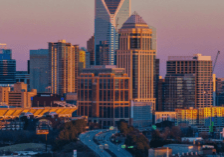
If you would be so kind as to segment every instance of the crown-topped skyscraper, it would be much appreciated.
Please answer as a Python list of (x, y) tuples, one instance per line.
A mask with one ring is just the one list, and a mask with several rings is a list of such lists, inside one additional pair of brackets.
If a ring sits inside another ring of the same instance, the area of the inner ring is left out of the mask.
[(117, 52), (117, 67), (126, 69), (126, 73), (130, 76), (131, 82), (132, 93), (132, 97), (135, 102), (151, 102), (155, 105), (154, 91), (153, 93), (154, 87), (154, 71), (155, 67), (156, 45), (156, 33), (155, 28), (150, 26), (135, 12), (130, 16), (128, 20), (124, 23), (122, 27), (119, 31), (120, 37), (120, 46)]
[(95, 0), (95, 65), (115, 65), (116, 63), (116, 57), (115, 53), (118, 48), (118, 31), (122, 26), (125, 21), (129, 18), (130, 14), (131, 4), (131, 0)]

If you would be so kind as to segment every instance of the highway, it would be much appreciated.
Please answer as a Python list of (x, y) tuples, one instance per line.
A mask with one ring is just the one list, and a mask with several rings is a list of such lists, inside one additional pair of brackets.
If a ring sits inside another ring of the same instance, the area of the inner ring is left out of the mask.
[(87, 146), (92, 150), (98, 155), (100, 156), (98, 157), (111, 157), (111, 155), (110, 155), (104, 150), (99, 148), (99, 147), (93, 140), (94, 136), (103, 130), (93, 130), (95, 131), (90, 131), (80, 134), (79, 138), (81, 142)]
[(121, 148), (121, 145), (123, 144), (117, 145), (113, 144), (110, 140), (110, 138), (112, 135), (113, 134), (117, 132), (115, 131), (105, 131), (107, 130), (104, 131), (100, 134), (95, 136), (95, 139), (99, 141), (98, 142), (102, 145), (108, 144), (107, 145), (109, 146), (109, 150), (114, 153), (117, 157), (132, 157), (132, 155), (125, 149)]

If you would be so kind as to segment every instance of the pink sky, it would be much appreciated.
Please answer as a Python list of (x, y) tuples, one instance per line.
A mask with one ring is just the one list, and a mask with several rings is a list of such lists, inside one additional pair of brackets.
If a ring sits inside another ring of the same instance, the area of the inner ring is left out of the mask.
[[(29, 50), (34, 49), (47, 48), (47, 42), (56, 42), (60, 39), (65, 39), (73, 44), (78, 44), (81, 46), (86, 46), (86, 41), (93, 35), (94, 25), (94, 0), (0, 0), (0, 43), (7, 43), (8, 47), (13, 50), (13, 58), (17, 60), (17, 70), (27, 70), (27, 61), (29, 58)], [(137, 11), (149, 25), (155, 26), (157, 29), (157, 57), (161, 59), (161, 75), (165, 76), (166, 61), (169, 56), (178, 55), (182, 56), (187, 55), (192, 55), (197, 53), (201, 53), (204, 55), (210, 55), (214, 59), (218, 50), (220, 50), (221, 54), (215, 71), (218, 77), (224, 77), (224, 61), (223, 63), (224, 55), (224, 0), (132, 0), (132, 12)]]

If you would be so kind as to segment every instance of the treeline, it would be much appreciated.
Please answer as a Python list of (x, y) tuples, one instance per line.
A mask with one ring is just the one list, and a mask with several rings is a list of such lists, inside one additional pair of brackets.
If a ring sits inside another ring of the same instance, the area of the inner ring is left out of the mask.
[(135, 157), (147, 157), (148, 153), (148, 149), (150, 148), (148, 139), (138, 130), (131, 126), (127, 126), (129, 125), (123, 121), (120, 121), (118, 127), (118, 128), (123, 135), (126, 136), (125, 145), (127, 146), (127, 150), (131, 152)]
[(71, 121), (66, 123), (62, 126), (61, 127), (59, 131), (59, 135), (56, 138), (56, 139), (53, 144), (53, 149), (56, 150), (60, 150), (62, 147), (71, 142), (76, 142), (78, 139), (79, 134), (85, 131), (86, 129), (87, 123), (84, 119), (80, 119), (80, 120)]

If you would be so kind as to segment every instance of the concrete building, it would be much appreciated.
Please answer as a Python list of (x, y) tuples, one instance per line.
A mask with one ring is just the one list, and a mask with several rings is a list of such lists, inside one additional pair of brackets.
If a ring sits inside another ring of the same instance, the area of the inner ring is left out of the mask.
[[(125, 21), (129, 18), (131, 11), (131, 0), (95, 0), (95, 65), (103, 65), (103, 63), (105, 63), (109, 65), (116, 65), (115, 62), (115, 55), (116, 51), (118, 48), (118, 31), (122, 26)], [(101, 44), (103, 42), (107, 42), (108, 46), (108, 56), (106, 63), (104, 60), (100, 60), (99, 56), (100, 56), (98, 51), (96, 51), (97, 45)]]
[(120, 68), (125, 68), (127, 73), (130, 78), (131, 84), (131, 92), (132, 90), (131, 96), (135, 102), (152, 102), (154, 107), (152, 108), (155, 109), (156, 98), (155, 100), (154, 96), (154, 82), (155, 66), (156, 44), (154, 41), (154, 37), (155, 31), (153, 27), (147, 25), (145, 21), (135, 12), (123, 25), (119, 31), (120, 35), (120, 46), (118, 51), (117, 49), (117, 66)]
[(94, 65), (95, 59), (95, 46), (94, 48), (95, 43), (94, 38), (96, 37), (92, 36), (87, 42), (87, 50), (90, 54), (90, 65)]
[(28, 91), (30, 91), (30, 74), (29, 76), (28, 71), (16, 71), (16, 82), (25, 82), (23, 83), (27, 84), (28, 88)]
[(41, 93), (43, 92), (47, 92), (46, 87), (50, 86), (49, 85), (49, 70), (50, 72), (49, 65), (49, 53), (48, 49), (39, 49), (37, 50), (30, 50), (30, 60), (28, 64), (30, 64), (28, 71), (30, 68), (30, 89), (37, 89), (37, 91)]
[(69, 43), (68, 42), (67, 44), (65, 40), (60, 40), (59, 42), (55, 43), (49, 43), (49, 57), (50, 63), (49, 61), (50, 67), (50, 78), (51, 92), (54, 94), (58, 94), (62, 96), (63, 96), (64, 93), (75, 92), (77, 85), (78, 68), (79, 56), (78, 58), (79, 52), (78, 46), (74, 46)]
[(11, 87), (0, 87), (0, 102), (4, 104), (8, 105), (9, 97), (9, 92), (11, 91)]
[(55, 103), (53, 102), (57, 101), (61, 101), (61, 96), (56, 94), (46, 93), (39, 93), (33, 97), (32, 102), (32, 107), (57, 107), (59, 106)]
[[(211, 56), (202, 56), (201, 54), (197, 54), (193, 56), (177, 56), (169, 57), (167, 63), (167, 76), (170, 76), (179, 74), (195, 74), (195, 108), (202, 108), (211, 106), (213, 103), (213, 87), (212, 82), (213, 84), (212, 73), (212, 63)], [(184, 99), (180, 100), (184, 102)]]
[(27, 84), (23, 83), (24, 82), (21, 82), (14, 84), (14, 90), (9, 92), (8, 103), (9, 106), (18, 107), (26, 108), (30, 108), (32, 105), (31, 97), (35, 96), (36, 94), (37, 96), (37, 91), (36, 89), (32, 89), (29, 93), (27, 90)]
[(125, 73), (125, 69), (121, 68), (116, 68), (116, 66), (112, 66), (106, 65), (108, 66), (93, 66), (88, 69), (83, 69), (82, 72), (78, 78), (79, 83), (78, 92), (78, 104), (79, 108), (77, 113), (81, 116), (89, 116), (89, 122), (98, 122), (102, 126), (107, 127), (111, 126), (115, 126), (119, 120), (123, 119), (130, 123), (130, 106), (131, 108), (130, 101), (130, 81), (129, 77)]
[(4, 102), (5, 104), (9, 106), (14, 107), (30, 108), (32, 103), (31, 102), (31, 97), (35, 96), (37, 93), (38, 92), (34, 89), (31, 90), (31, 92), (28, 92), (27, 89), (27, 84), (22, 83), (24, 82), (19, 82), (15, 84), (14, 85), (14, 90), (12, 90), (8, 87), (1, 87), (0, 90), (0, 102)]
[(158, 123), (162, 123), (160, 122), (167, 121), (174, 122), (175, 124), (176, 120), (176, 112), (155, 112), (155, 124)]
[(164, 96), (163, 109), (165, 111), (175, 111), (175, 109), (180, 108), (184, 108), (195, 107), (196, 101), (196, 96), (195, 98), (196, 92), (196, 75), (194, 74), (167, 74), (165, 78), (165, 81), (163, 89), (163, 98)]
[(16, 73), (16, 60), (13, 60), (12, 57), (12, 51), (11, 49), (7, 49), (7, 45), (5, 44), (0, 44), (0, 86), (4, 86), (2, 87), (8, 86), (12, 86), (16, 81), (15, 77)]
[(133, 126), (138, 128), (147, 127), (151, 126), (153, 122), (153, 118), (152, 114), (153, 116), (152, 110), (153, 112), (153, 106), (151, 102), (137, 102), (131, 101), (131, 112), (132, 124)]

